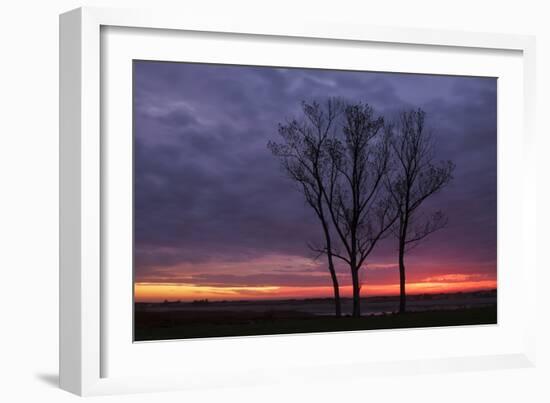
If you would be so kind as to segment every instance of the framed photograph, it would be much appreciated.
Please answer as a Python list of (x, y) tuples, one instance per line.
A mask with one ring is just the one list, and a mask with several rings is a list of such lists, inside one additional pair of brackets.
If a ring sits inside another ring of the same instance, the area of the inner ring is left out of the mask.
[[(527, 367), (534, 365), (534, 245), (525, 237), (535, 229), (532, 142), (534, 75), (534, 39), (526, 36), (381, 28), (313, 22), (219, 21), (140, 11), (84, 8), (60, 16), (60, 381), (62, 388), (81, 395), (119, 393), (291, 381), (295, 375), (314, 380), (344, 379), (348, 376)], [(339, 354), (318, 354), (338, 349)]]

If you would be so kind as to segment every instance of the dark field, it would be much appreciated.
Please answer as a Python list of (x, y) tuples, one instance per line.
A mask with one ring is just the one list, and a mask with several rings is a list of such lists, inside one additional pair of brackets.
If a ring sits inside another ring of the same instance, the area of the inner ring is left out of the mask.
[(336, 318), (326, 311), (331, 305), (331, 300), (241, 301), (232, 302), (164, 303), (137, 303), (135, 313), (135, 341), (259, 335), (385, 329), (490, 324), (497, 324), (496, 291), (476, 293), (428, 295), (412, 297), (410, 303), (411, 312), (404, 314), (397, 314), (385, 309), (395, 305), (396, 297), (375, 297), (366, 299), (362, 302), (364, 315), (358, 319), (347, 316)]

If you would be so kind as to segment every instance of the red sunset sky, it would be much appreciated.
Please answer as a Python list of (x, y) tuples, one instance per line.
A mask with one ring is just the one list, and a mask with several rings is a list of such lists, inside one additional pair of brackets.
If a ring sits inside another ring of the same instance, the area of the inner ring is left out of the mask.
[[(136, 61), (134, 65), (134, 201), (135, 244), (134, 265), (136, 301), (267, 299), (331, 297), (332, 289), (325, 258), (314, 259), (306, 244), (320, 241), (319, 224), (292, 182), (285, 176), (266, 146), (268, 140), (277, 139), (277, 124), (299, 113), (301, 101), (336, 96), (370, 103), (378, 113), (390, 118), (406, 108), (421, 107), (426, 111), (428, 124), (436, 141), (436, 154), (441, 159), (456, 163), (453, 182), (423, 205), (424, 213), (442, 209), (449, 218), (447, 227), (433, 234), (407, 255), (407, 287), (410, 294), (496, 289), (496, 79), (485, 78), (214, 65)], [(397, 248), (395, 239), (387, 238), (379, 244), (362, 271), (362, 296), (398, 294)], [(339, 264), (338, 272), (343, 295), (351, 296), (350, 277), (345, 266)]]

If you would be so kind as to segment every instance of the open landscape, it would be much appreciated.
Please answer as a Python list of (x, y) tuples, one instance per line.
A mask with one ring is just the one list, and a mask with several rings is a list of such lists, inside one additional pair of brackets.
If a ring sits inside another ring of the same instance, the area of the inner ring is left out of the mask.
[(497, 294), (495, 289), (468, 293), (436, 294), (413, 295), (409, 297), (409, 308), (407, 314), (398, 314), (399, 298), (395, 296), (362, 298), (363, 317), (351, 318), (352, 302), (348, 297), (342, 300), (344, 318), (335, 318), (333, 314), (333, 302), (330, 298), (322, 299), (238, 301), (215, 301), (199, 300), (192, 302), (169, 301), (158, 303), (135, 303), (135, 341), (237, 336), (359, 330), (482, 324), (497, 324)]
[(257, 66), (133, 60), (134, 246), (133, 252), (134, 340), (139, 341), (469, 325), (497, 324), (497, 80), (493, 77), (453, 76), (313, 68)]

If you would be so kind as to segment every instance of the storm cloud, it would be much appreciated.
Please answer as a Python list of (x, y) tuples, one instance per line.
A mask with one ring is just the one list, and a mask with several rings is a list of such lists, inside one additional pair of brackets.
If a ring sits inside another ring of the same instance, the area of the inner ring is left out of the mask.
[[(497, 141), (497, 80), (493, 78), (299, 69), (143, 61), (134, 61), (134, 194), (135, 250), (134, 260), (136, 281), (159, 282), (189, 281), (199, 285), (307, 285), (330, 284), (324, 262), (320, 259), (309, 265), (313, 258), (306, 243), (320, 241), (319, 225), (297, 188), (284, 174), (266, 146), (268, 140), (277, 140), (277, 124), (300, 114), (301, 101), (320, 100), (335, 96), (368, 103), (391, 121), (402, 110), (421, 107), (426, 111), (428, 125), (436, 142), (437, 159), (454, 161), (456, 168), (451, 185), (426, 203), (424, 211), (443, 209), (449, 218), (449, 224), (410, 254), (410, 276), (420, 279), (455, 274), (496, 278)], [(379, 247), (367, 266), (366, 276), (374, 282), (397, 281), (395, 241), (387, 238)], [(286, 269), (276, 260), (267, 265), (265, 256), (290, 256), (299, 259)], [(344, 267), (339, 266), (344, 282), (348, 281)], [(264, 262), (254, 268), (254, 261)]]

